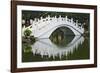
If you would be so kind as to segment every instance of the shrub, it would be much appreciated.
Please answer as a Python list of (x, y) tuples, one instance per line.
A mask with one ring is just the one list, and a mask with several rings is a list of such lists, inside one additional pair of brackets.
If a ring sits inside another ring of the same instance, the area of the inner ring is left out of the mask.
[(24, 35), (27, 37), (28, 35), (29, 37), (32, 32), (31, 30), (27, 29), (24, 31)]

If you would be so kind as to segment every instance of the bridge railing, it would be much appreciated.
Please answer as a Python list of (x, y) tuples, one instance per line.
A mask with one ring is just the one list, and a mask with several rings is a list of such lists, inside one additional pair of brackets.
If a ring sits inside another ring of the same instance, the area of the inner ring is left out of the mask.
[[(33, 21), (32, 25), (35, 27), (36, 25), (37, 29), (38, 30), (39, 30), (43, 28), (52, 23), (52, 24), (57, 23), (59, 23), (66, 24), (66, 23), (73, 26), (73, 27), (77, 27), (76, 28), (81, 30), (82, 29), (83, 31), (84, 27), (83, 29), (83, 24), (77, 22), (79, 21), (77, 19), (76, 22), (72, 19), (74, 18), (69, 19), (66, 15), (66, 17), (60, 17), (62, 16), (56, 17), (57, 16), (51, 17), (48, 15), (46, 18), (40, 17), (40, 19), (35, 18)], [(31, 22), (32, 22), (32, 21), (31, 20)]]
[[(25, 30), (27, 28), (32, 29), (32, 32), (35, 33), (36, 32), (37, 34), (37, 31), (40, 31), (44, 28), (53, 28), (50, 26), (56, 26), (60, 24), (66, 24), (71, 26), (77, 30), (81, 31), (82, 33), (84, 31), (83, 24), (79, 23), (78, 20), (74, 21), (72, 17), (70, 20), (67, 16), (63, 17), (62, 18), (60, 14), (59, 17), (53, 16), (55, 17), (50, 17), (49, 14), (46, 18), (40, 17), (40, 19), (35, 18), (34, 20), (30, 19), (30, 24), (32, 24), (28, 27), (22, 29)], [(25, 23), (25, 21), (22, 22)], [(33, 28), (30, 28), (31, 27)], [(43, 31), (44, 31), (44, 30), (43, 29)]]
[(67, 16), (65, 17), (60, 17), (62, 16), (56, 17), (57, 16), (52, 17), (48, 16), (46, 18), (40, 17), (40, 19), (35, 18), (33, 21), (31, 18), (30, 23), (31, 21), (31, 25), (27, 27), (23, 27), (22, 32), (22, 33), (24, 37), (24, 33), (23, 33), (26, 29), (30, 29), (32, 32), (31, 36), (32, 35), (34, 35), (36, 37), (40, 37), (40, 36), (45, 34), (45, 33), (49, 34), (49, 32), (53, 29), (55, 29), (55, 27), (62, 26), (68, 26), (68, 28), (70, 28), (77, 36), (77, 34), (81, 35), (78, 33), (82, 33), (82, 35), (84, 31), (83, 24), (79, 23), (78, 24), (78, 20), (74, 21), (72, 17), (70, 20)]

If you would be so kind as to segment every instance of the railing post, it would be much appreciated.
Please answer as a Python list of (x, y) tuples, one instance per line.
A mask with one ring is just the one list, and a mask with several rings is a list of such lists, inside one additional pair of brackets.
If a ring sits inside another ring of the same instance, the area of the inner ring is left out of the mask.
[(59, 20), (61, 20), (61, 15), (59, 15)]
[(37, 23), (38, 22), (41, 20), (37, 19)]
[(30, 20), (30, 24), (32, 25), (33, 24), (33, 20), (31, 18)]
[(58, 20), (58, 22), (61, 22), (61, 15), (59, 15)]
[(22, 23), (23, 24), (25, 24), (25, 20), (23, 18)]
[(76, 27), (78, 27), (78, 20), (76, 20), (75, 25), (76, 23)]
[(55, 15), (54, 19), (56, 23), (57, 21), (57, 17)]
[(71, 18), (71, 22), (73, 25), (73, 18)]
[(42, 18), (44, 17), (40, 17), (40, 20), (44, 19)]
[(50, 19), (50, 15), (48, 15), (48, 22)]
[(67, 22), (68, 18), (68, 17), (66, 16), (65, 18)]

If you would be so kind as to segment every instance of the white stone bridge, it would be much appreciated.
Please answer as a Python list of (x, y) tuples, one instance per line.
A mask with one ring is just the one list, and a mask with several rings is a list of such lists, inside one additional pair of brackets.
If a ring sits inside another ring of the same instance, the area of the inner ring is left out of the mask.
[(30, 20), (30, 21), (32, 25), (31, 25), (28, 27), (24, 29), (24, 30), (28, 28), (30, 28), (32, 30), (32, 34), (30, 34), (35, 36), (33, 37), (42, 38), (49, 38), (52, 33), (58, 28), (62, 27), (66, 27), (73, 31), (74, 35), (82, 35), (84, 32), (83, 24), (77, 22), (79, 21), (77, 19), (75, 23), (73, 20), (73, 18), (69, 19), (66, 17), (68, 16), (64, 17), (59, 16), (58, 19), (55, 15), (55, 17), (50, 17), (49, 15), (45, 18), (41, 17), (40, 19), (35, 18), (33, 22), (33, 20)]

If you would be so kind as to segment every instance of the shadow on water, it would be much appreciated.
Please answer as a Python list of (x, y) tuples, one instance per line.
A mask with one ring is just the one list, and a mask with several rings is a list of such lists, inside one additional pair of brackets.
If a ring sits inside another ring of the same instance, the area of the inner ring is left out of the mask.
[(52, 33), (50, 37), (51, 38), (45, 39), (40, 39), (36, 41), (33, 45), (29, 44), (23, 44), (23, 45), (22, 49), (23, 47), (22, 56), (23, 56), (22, 58), (22, 62), (29, 62), (44, 61), (53, 61), (68, 60), (76, 60), (85, 59), (89, 59), (89, 39), (88, 37), (78, 36), (73, 35), (73, 32), (68, 29), (67, 29), (63, 27), (64, 28), (59, 28)]

